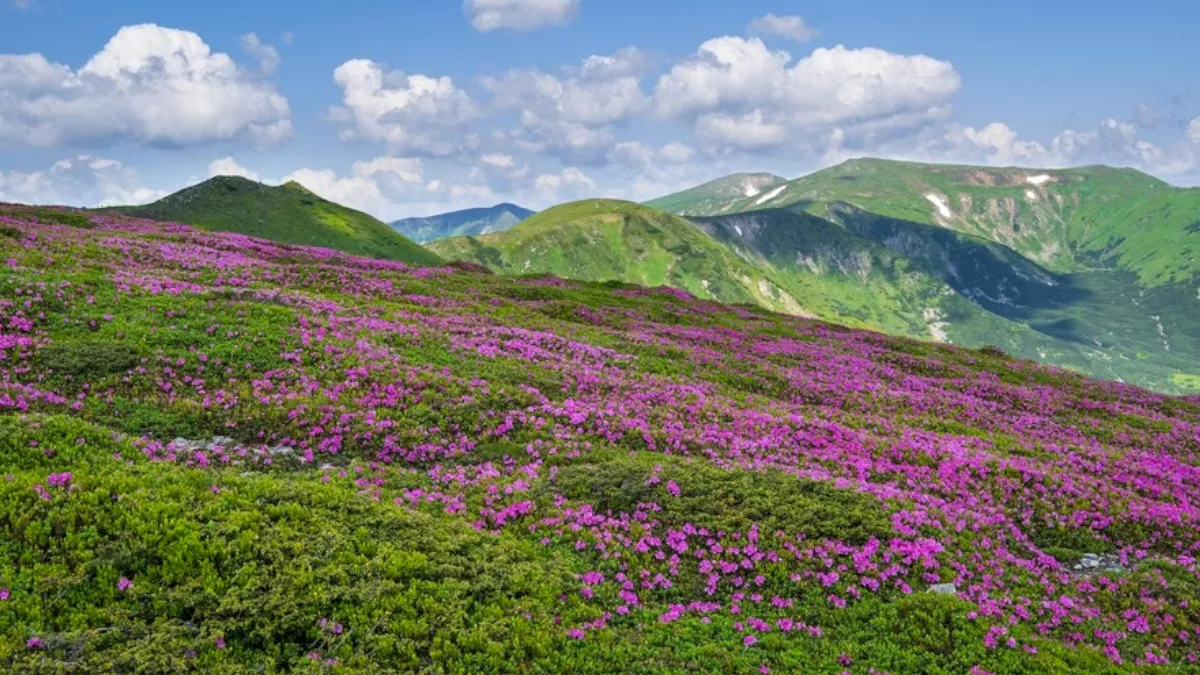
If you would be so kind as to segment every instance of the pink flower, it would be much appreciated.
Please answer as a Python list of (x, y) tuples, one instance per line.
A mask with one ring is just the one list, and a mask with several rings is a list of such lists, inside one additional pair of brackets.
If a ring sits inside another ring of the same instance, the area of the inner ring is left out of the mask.
[(758, 638), (753, 635), (746, 635), (743, 639), (743, 644), (746, 648), (754, 645), (758, 642)]
[(133, 582), (127, 578), (122, 576), (119, 580), (117, 586), (119, 591), (123, 593), (127, 591), (133, 587)]

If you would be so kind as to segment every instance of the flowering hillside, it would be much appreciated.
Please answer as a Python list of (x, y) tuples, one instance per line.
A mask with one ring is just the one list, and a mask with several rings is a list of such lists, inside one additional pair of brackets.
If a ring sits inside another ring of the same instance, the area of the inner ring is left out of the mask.
[(422, 268), (174, 225), (5, 206), (0, 215), (0, 670), (7, 672), (358, 672), (1067, 673), (1192, 672), (1200, 650), (1200, 404), (1006, 358), (996, 350), (970, 351), (891, 338), (749, 308), (700, 301), (676, 290), (497, 277), (470, 267)]

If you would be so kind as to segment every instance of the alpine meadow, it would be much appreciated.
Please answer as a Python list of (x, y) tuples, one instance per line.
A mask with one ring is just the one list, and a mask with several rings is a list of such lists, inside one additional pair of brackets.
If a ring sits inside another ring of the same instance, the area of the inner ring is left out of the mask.
[(1122, 15), (1018, 1), (1012, 18), (949, 0), (923, 7), (790, 5), (772, 0), (636, 3), (631, 0), (469, 0), (447, 3), (167, 3), (12, 0), (0, 3), (0, 645), (0, 672), (18, 674), (483, 674), (1182, 675), (1200, 672), (1200, 186), (1200, 62), (1191, 58), (1200, 9), (1184, 3)]

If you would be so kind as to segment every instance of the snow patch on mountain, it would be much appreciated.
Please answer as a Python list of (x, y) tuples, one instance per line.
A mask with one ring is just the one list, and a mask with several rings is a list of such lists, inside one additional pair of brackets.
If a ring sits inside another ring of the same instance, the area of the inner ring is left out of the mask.
[(1039, 174), (1041, 175), (1027, 176), (1026, 179), (1027, 182), (1033, 185), (1041, 185), (1051, 180), (1051, 176), (1046, 174)]
[(944, 315), (938, 308), (930, 307), (923, 308), (923, 317), (927, 325), (931, 335), (936, 342), (945, 343), (950, 342), (946, 329), (950, 324), (944, 320)]
[(755, 203), (755, 205), (761, 205), (779, 196), (787, 187), (787, 185), (782, 185), (761, 196)]
[(946, 202), (941, 196), (933, 193), (928, 193), (923, 196), (936, 207), (938, 212), (942, 217), (949, 218), (953, 216), (953, 214)]

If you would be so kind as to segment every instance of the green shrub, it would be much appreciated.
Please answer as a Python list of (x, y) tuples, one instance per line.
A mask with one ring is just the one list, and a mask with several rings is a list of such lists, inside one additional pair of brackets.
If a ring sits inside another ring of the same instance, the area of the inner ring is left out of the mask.
[[(590, 502), (601, 512), (608, 510), (630, 512), (640, 503), (655, 502), (664, 509), (655, 516), (671, 527), (687, 523), (727, 532), (744, 531), (757, 522), (764, 534), (780, 531), (819, 538), (826, 537), (861, 543), (871, 537), (887, 538), (892, 530), (887, 508), (875, 498), (855, 491), (837, 489), (828, 484), (800, 479), (778, 471), (725, 471), (700, 461), (692, 462), (646, 452), (637, 457), (611, 453), (561, 467), (555, 481), (547, 488), (569, 499)], [(662, 466), (658, 484), (646, 485), (655, 464)], [(673, 480), (680, 487), (680, 495), (676, 497), (669, 494), (664, 484)]]
[(53, 370), (58, 374), (89, 381), (97, 380), (109, 375), (125, 372), (137, 366), (141, 358), (138, 350), (129, 345), (115, 342), (68, 342), (53, 344), (39, 352), (36, 357), (40, 365)]

